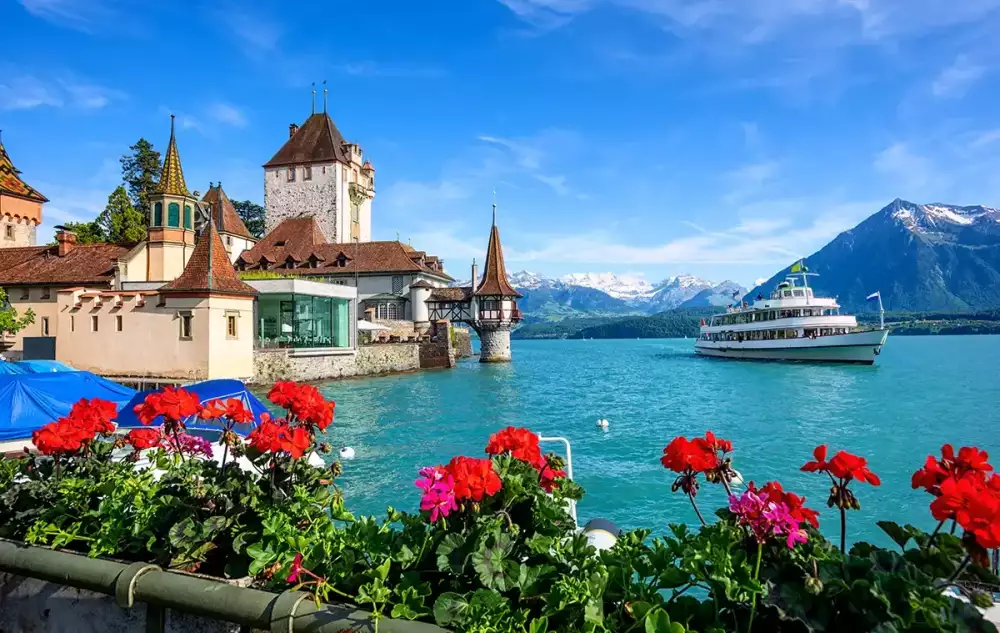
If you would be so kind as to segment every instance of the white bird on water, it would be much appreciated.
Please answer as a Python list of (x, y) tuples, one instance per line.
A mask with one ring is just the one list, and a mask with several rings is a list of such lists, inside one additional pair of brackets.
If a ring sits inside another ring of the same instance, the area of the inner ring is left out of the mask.
[(352, 447), (342, 446), (339, 452), (339, 455), (341, 459), (349, 460), (355, 458), (355, 451)]
[(602, 418), (597, 421), (596, 426), (606, 432), (609, 430), (609, 423), (607, 419)]

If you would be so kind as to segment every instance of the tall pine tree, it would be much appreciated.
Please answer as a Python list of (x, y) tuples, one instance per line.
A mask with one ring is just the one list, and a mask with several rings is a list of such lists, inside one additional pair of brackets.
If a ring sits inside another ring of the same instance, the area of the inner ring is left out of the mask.
[(109, 242), (120, 244), (126, 244), (137, 243), (145, 238), (147, 225), (146, 214), (135, 208), (132, 204), (124, 186), (118, 186), (109, 197), (107, 206), (98, 219)]
[(140, 138), (136, 143), (130, 147), (130, 153), (123, 155), (120, 161), (122, 166), (123, 178), (133, 208), (144, 214), (144, 227), (145, 225), (145, 213), (149, 205), (149, 198), (158, 183), (161, 167), (161, 159), (160, 152), (156, 151), (152, 144), (144, 138)]

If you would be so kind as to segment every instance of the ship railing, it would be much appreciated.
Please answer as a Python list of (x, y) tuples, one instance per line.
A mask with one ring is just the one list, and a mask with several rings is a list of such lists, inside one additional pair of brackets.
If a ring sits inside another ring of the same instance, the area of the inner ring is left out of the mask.
[[(553, 437), (548, 437), (539, 435), (539, 443), (560, 443), (564, 446), (566, 458), (566, 472), (568, 480), (573, 480), (572, 452), (570, 442), (564, 437), (557, 436)], [(569, 512), (575, 523), (577, 523), (577, 509), (575, 500), (569, 500), (568, 505)]]

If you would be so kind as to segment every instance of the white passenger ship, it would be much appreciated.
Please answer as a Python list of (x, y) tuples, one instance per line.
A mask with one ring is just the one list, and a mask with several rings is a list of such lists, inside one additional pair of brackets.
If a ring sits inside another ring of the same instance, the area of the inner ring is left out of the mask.
[[(884, 327), (884, 314), (879, 294), (880, 329), (859, 329), (855, 316), (842, 314), (836, 299), (815, 297), (806, 277), (816, 275), (804, 271), (779, 283), (768, 300), (759, 296), (751, 305), (746, 302), (740, 307), (730, 307), (726, 313), (713, 315), (707, 323), (703, 321), (695, 348), (697, 354), (715, 357), (754, 360), (793, 360), (873, 364), (888, 336), (888, 331)], [(802, 285), (797, 285), (797, 277), (801, 277)]]

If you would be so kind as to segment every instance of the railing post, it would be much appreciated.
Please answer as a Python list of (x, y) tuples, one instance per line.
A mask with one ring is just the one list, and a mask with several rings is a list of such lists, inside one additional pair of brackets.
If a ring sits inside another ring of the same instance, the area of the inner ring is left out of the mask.
[(146, 618), (145, 633), (164, 633), (166, 625), (166, 610), (162, 607), (147, 602), (145, 618)]

